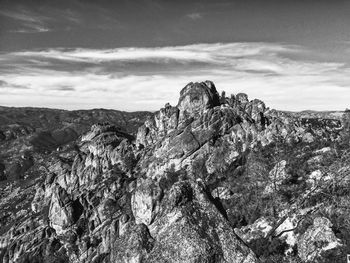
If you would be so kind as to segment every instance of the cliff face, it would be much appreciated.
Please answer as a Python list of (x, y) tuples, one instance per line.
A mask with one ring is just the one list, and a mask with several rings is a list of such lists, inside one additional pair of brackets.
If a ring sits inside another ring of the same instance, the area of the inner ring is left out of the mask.
[[(168, 104), (146, 120), (139, 129), (135, 138), (115, 126), (106, 123), (92, 126), (91, 130), (82, 136), (74, 151), (60, 151), (55, 155), (48, 155), (42, 181), (34, 182), (37, 191), (31, 202), (31, 211), (24, 210), (23, 215), (16, 214), (15, 221), (2, 229), (0, 243), (3, 262), (241, 262), (258, 262), (257, 256), (235, 232), (236, 195), (235, 190), (246, 167), (249, 156), (259, 148), (266, 148), (281, 141), (287, 145), (295, 143), (311, 143), (315, 141), (336, 141), (340, 122), (333, 120), (325, 126), (321, 120), (310, 122), (268, 109), (261, 100), (249, 100), (245, 94), (228, 97), (219, 95), (213, 82), (207, 81), (200, 83), (190, 83), (181, 91), (178, 104), (174, 107)], [(267, 189), (267, 185), (259, 185), (260, 189)], [(282, 188), (284, 172), (280, 184)], [(280, 171), (279, 167), (272, 171)]]

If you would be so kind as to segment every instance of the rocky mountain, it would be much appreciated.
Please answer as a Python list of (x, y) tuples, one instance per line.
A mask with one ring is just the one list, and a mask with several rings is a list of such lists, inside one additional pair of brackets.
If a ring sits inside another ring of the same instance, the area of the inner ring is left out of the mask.
[(151, 113), (147, 112), (137, 112), (131, 113), (112, 110), (97, 109), (93, 110), (68, 111), (51, 109), (29, 108), (18, 108), (0, 107), (0, 172), (3, 171), (7, 174), (8, 179), (19, 179), (16, 177), (23, 177), (24, 173), (35, 164), (30, 160), (33, 155), (44, 155), (49, 154), (57, 150), (60, 151), (64, 148), (72, 147), (76, 140), (83, 134), (87, 132), (94, 123), (107, 122), (116, 125), (128, 133), (135, 136), (138, 128)]
[[(190, 83), (183, 88), (176, 106), (167, 105), (154, 114), (138, 113), (122, 119), (107, 111), (88, 131), (84, 130), (98, 114), (97, 110), (88, 117), (79, 111), (70, 119), (71, 112), (56, 112), (60, 119), (56, 124), (55, 118), (38, 118), (30, 125), (26, 122), (27, 116), (18, 113), (16, 118), (23, 122), (13, 142), (6, 144), (9, 140), (9, 132), (3, 132), (3, 149), (8, 159), (20, 152), (21, 164), (9, 174), (8, 161), (2, 167), (1, 205), (0, 254), (1, 262), (223, 262), (344, 262), (346, 254), (350, 252), (349, 196), (350, 140), (350, 115), (346, 112), (341, 115), (308, 115), (276, 111), (268, 108), (259, 99), (249, 100), (247, 95), (241, 93), (227, 97), (224, 92), (220, 95), (212, 82)], [(3, 123), (9, 126), (7, 114), (12, 114), (7, 108)], [(36, 130), (53, 125), (49, 132)], [(132, 130), (140, 123), (137, 133)]]
[(17, 217), (21, 217), (29, 212), (37, 188), (42, 184), (48, 173), (48, 166), (52, 158), (62, 158), (63, 154), (72, 155), (76, 154), (77, 144), (82, 134), (86, 133), (94, 123), (102, 123), (106, 121), (116, 125), (122, 129), (124, 133), (130, 133), (133, 137), (137, 134), (137, 129), (151, 113), (147, 112), (137, 112), (131, 113), (112, 110), (97, 109), (93, 110), (69, 111), (51, 109), (31, 108), (18, 108), (0, 107), (0, 195), (1, 199), (0, 206), (0, 233), (3, 234), (8, 228), (12, 226)]

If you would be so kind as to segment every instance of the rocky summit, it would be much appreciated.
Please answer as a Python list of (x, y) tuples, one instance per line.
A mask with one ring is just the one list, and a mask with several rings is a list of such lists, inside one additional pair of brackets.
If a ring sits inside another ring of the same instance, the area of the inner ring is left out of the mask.
[[(350, 122), (349, 113), (300, 114), (269, 109), (260, 99), (251, 100), (243, 93), (227, 96), (219, 93), (211, 80), (199, 83), (190, 83), (181, 90), (178, 105), (168, 105), (153, 114), (145, 114), (143, 122), (135, 133), (107, 119), (91, 126), (89, 131), (74, 129), (72, 125), (57, 128), (60, 132), (36, 133), (29, 142), (36, 139), (42, 147), (49, 144), (53, 136), (60, 139), (60, 144), (54, 144), (55, 150), (40, 151), (25, 140), (10, 141), (8, 133), (0, 133), (3, 145), (0, 163), (1, 192), (0, 243), (0, 261), (5, 263), (14, 262), (109, 262), (182, 262), (195, 263), (230, 262), (237, 263), (277, 262), (345, 262), (346, 254), (350, 252), (349, 196), (350, 176), (349, 132)], [(37, 130), (10, 125), (15, 134), (21, 138)], [(15, 168), (10, 161), (12, 157), (19, 160)], [(17, 153), (11, 152), (9, 145), (16, 146)]]

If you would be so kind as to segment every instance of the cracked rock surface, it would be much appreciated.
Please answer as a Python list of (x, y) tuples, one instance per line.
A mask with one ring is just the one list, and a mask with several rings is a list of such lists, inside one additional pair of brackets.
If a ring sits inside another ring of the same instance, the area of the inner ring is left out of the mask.
[[(231, 200), (234, 194), (226, 182), (234, 180), (234, 174), (240, 170), (249, 152), (259, 145), (265, 146), (271, 144), (277, 136), (289, 135), (287, 141), (309, 141), (318, 137), (318, 133), (308, 134), (308, 123), (300, 125), (298, 120), (276, 111), (268, 109), (262, 101), (256, 99), (249, 101), (248, 96), (242, 93), (228, 97), (220, 97), (213, 82), (207, 81), (199, 83), (190, 83), (181, 91), (177, 107), (166, 104), (164, 108), (147, 118), (134, 136), (111, 124), (103, 123), (93, 125), (89, 131), (78, 138), (76, 147), (47, 156), (46, 167), (31, 199), (31, 210), (21, 216), (15, 217), (15, 223), (2, 228), (0, 241), (2, 262), (133, 262), (208, 262), (259, 263), (256, 255), (242, 239), (236, 235), (230, 217), (231, 207), (222, 200)], [(312, 239), (312, 228), (302, 239)]]

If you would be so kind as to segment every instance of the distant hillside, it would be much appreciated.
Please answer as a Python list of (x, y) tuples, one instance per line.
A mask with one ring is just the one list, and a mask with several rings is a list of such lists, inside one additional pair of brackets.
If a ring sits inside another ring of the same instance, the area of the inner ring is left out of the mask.
[(134, 134), (147, 117), (151, 115), (152, 113), (146, 111), (132, 112), (127, 112), (115, 110), (100, 109), (80, 110), (71, 111), (58, 109), (38, 108), (27, 107), (21, 108), (0, 106), (0, 130), (4, 129), (6, 126), (14, 124), (35, 129), (45, 130), (46, 129), (51, 130), (70, 126), (74, 128), (79, 134), (88, 131), (92, 124), (99, 122), (108, 122), (126, 130), (128, 132)]
[(313, 118), (332, 119), (341, 119), (344, 113), (344, 111), (318, 111), (307, 110), (303, 111), (297, 112), (286, 111), (282, 111), (284, 112), (291, 115), (295, 117), (302, 118)]
[[(57, 150), (58, 148), (67, 149), (74, 147), (76, 141), (80, 136), (88, 131), (92, 125), (107, 122), (116, 126), (121, 130), (134, 136), (136, 135), (137, 130), (152, 113), (148, 112), (126, 112), (114, 110), (99, 109), (70, 111), (57, 109), (39, 108), (24, 107), (26, 108), (6, 107), (0, 106), (0, 180), (5, 178), (2, 174), (7, 173), (6, 179), (12, 179), (21, 178), (30, 168), (34, 174), (37, 168), (34, 164), (43, 159), (45, 155)], [(36, 162), (22, 159), (24, 155), (31, 156), (36, 156)]]

